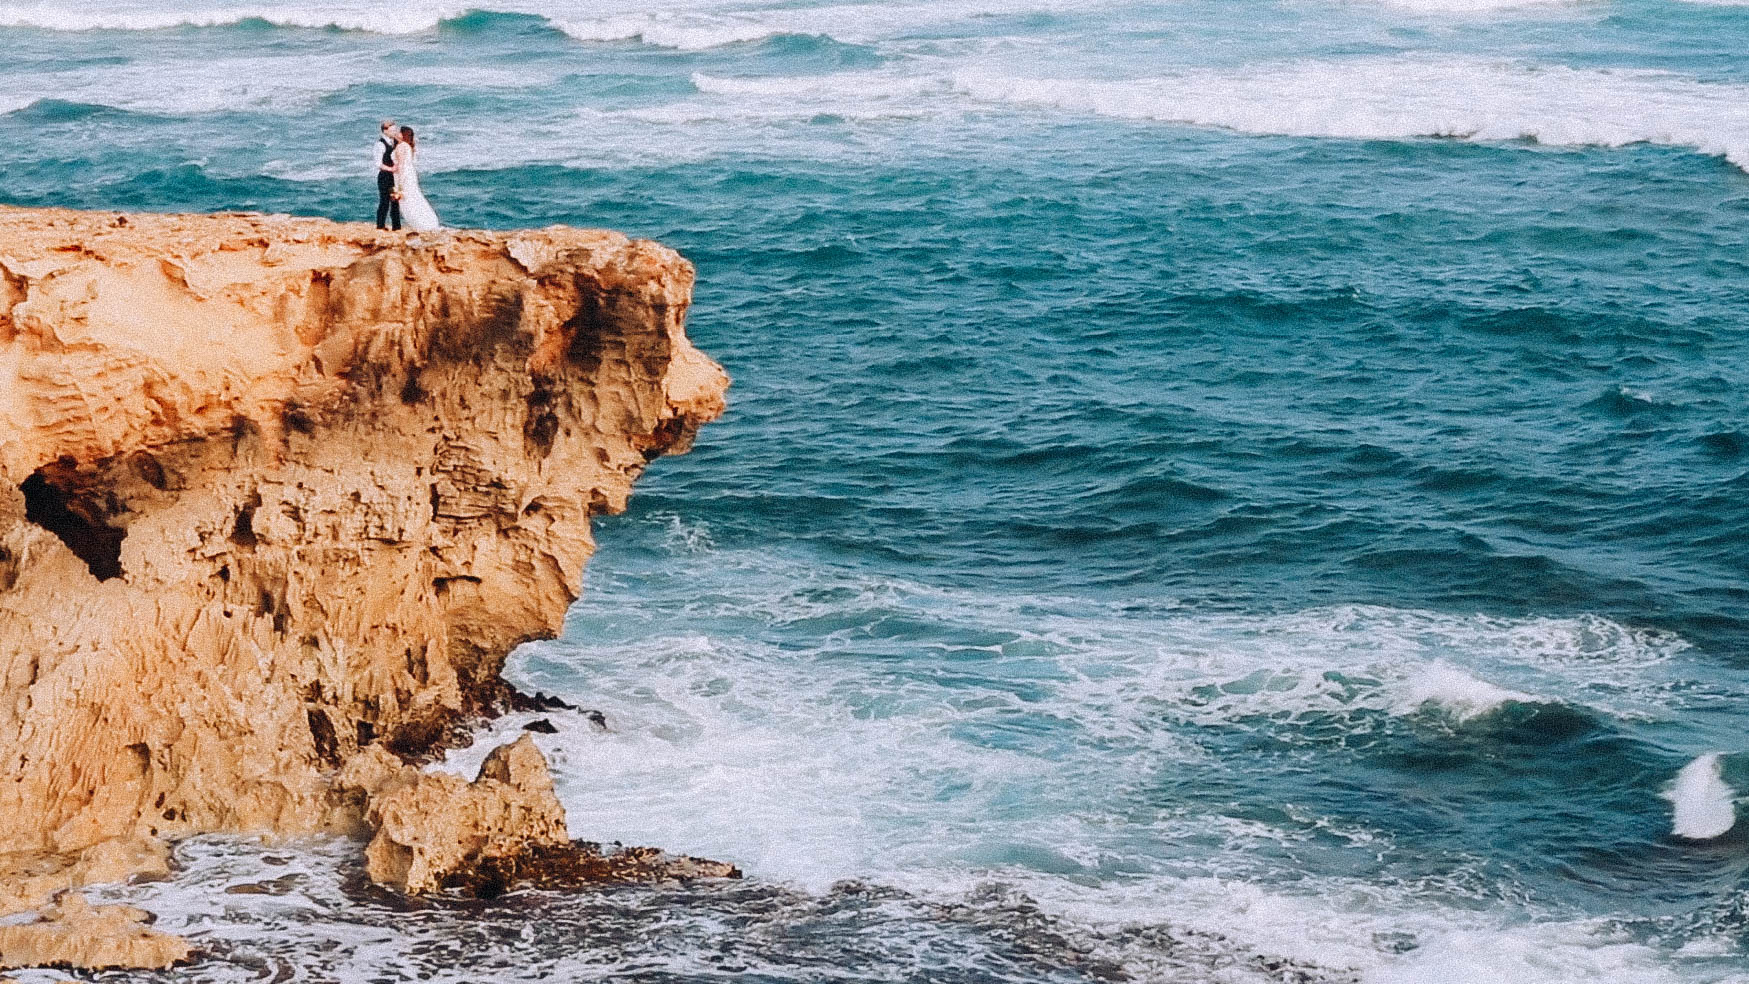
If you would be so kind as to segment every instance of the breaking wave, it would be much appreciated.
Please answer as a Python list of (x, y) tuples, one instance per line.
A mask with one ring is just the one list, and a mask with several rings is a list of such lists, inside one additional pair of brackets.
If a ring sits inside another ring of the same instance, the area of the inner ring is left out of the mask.
[(1372, 58), (1298, 61), (1225, 70), (1198, 70), (1147, 79), (1119, 81), (1030, 78), (977, 70), (957, 73), (954, 84), (971, 97), (991, 103), (1043, 107), (1115, 117), (1217, 127), (1251, 134), (1379, 140), (1444, 137), (1477, 141), (1527, 141), (1551, 147), (1619, 147), (1652, 144), (1687, 148), (1723, 157), (1742, 168), (1749, 168), (1749, 86), (1703, 82), (1663, 71), (1586, 69), (1461, 57), (1393, 56)]
[(1708, 753), (1698, 757), (1681, 769), (1664, 794), (1673, 806), (1672, 835), (1691, 840), (1710, 840), (1727, 834), (1735, 825), (1734, 791), (1723, 779), (1723, 757), (1721, 753)]
[(386, 34), (407, 34), (430, 30), (445, 21), (463, 16), (470, 8), (461, 4), (432, 7), (395, 4), (388, 10), (366, 6), (320, 5), (305, 6), (267, 5), (213, 7), (187, 9), (128, 6), (106, 9), (93, 5), (12, 5), (0, 5), (0, 27), (19, 27), (72, 32), (105, 30), (116, 31), (149, 31), (185, 27), (207, 28), (240, 26), (255, 23), (273, 27), (304, 28), (332, 28)]
[(1579, 9), (1602, 6), (1607, 0), (1370, 0), (1386, 7), (1437, 15), (1489, 15), (1511, 12), (1545, 12), (1551, 9), (1570, 8)]
[(1472, 721), (1497, 711), (1509, 704), (1535, 704), (1544, 702), (1529, 694), (1495, 685), (1443, 662), (1435, 662), (1411, 674), (1405, 682), (1401, 698), (1396, 704), (1398, 712), (1411, 712), (1434, 708), (1462, 723)]
[(742, 10), (649, 9), (648, 5), (571, 3), (505, 3), (489, 9), (466, 3), (410, 3), (389, 5), (339, 2), (298, 5), (243, 4), (182, 9), (133, 4), (105, 9), (65, 4), (0, 4), (0, 26), (61, 31), (148, 31), (178, 28), (218, 28), (251, 25), (286, 28), (351, 30), (390, 35), (416, 34), (446, 26), (488, 27), (495, 22), (540, 18), (579, 41), (636, 41), (656, 47), (697, 51), (790, 34), (830, 36), (849, 43), (905, 35), (942, 25), (989, 17), (1112, 6), (1113, 0), (951, 0), (940, 3), (858, 3), (812, 7), (758, 7)]

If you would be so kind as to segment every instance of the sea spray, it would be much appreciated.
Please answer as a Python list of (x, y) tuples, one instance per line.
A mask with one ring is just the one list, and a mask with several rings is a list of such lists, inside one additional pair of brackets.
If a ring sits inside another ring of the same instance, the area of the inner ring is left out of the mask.
[(1733, 790), (1723, 779), (1722, 752), (1700, 755), (1680, 770), (1663, 795), (1674, 807), (1672, 835), (1691, 840), (1708, 840), (1727, 834), (1735, 824)]
[(1508, 703), (1534, 703), (1538, 700), (1532, 695), (1503, 688), (1476, 677), (1444, 662), (1435, 662), (1415, 673), (1405, 682), (1402, 694), (1394, 709), (1399, 713), (1436, 708), (1460, 724), (1496, 711)]

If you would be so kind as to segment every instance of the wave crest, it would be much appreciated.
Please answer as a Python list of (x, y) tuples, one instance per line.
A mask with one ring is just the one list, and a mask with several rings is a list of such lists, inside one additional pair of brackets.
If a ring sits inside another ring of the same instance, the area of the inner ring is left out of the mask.
[(384, 34), (408, 34), (431, 30), (445, 21), (461, 17), (471, 9), (464, 5), (418, 8), (398, 5), (392, 10), (360, 10), (321, 6), (302, 7), (268, 6), (110, 10), (86, 6), (42, 6), (0, 5), (0, 27), (76, 32), (105, 30), (120, 31), (146, 31), (190, 27), (203, 28), (232, 27), (255, 21), (278, 27), (353, 30)]
[(1229, 69), (1192, 71), (1146, 79), (1118, 81), (1030, 78), (976, 70), (957, 72), (953, 84), (966, 95), (984, 102), (1059, 109), (1111, 117), (1207, 126), (1260, 135), (1384, 140), (1451, 138), (1486, 142), (1527, 141), (1551, 147), (1618, 147), (1651, 144), (1688, 148), (1720, 156), (1749, 171), (1749, 85), (1702, 82), (1663, 71), (1586, 69), (1456, 57), (1392, 56), (1373, 58), (1300, 61)]
[(285, 28), (333, 28), (394, 35), (426, 32), (448, 23), (489, 21), (497, 17), (540, 18), (580, 41), (635, 41), (657, 47), (696, 51), (790, 34), (828, 36), (851, 43), (908, 34), (921, 29), (978, 18), (1105, 6), (1113, 0), (947, 0), (935, 3), (849, 3), (810, 7), (768, 7), (742, 11), (639, 10), (584, 16), (554, 9), (560, 5), (515, 0), (487, 7), (466, 3), (420, 2), (387, 5), (333, 0), (305, 5), (217, 5), (190, 9), (137, 7), (103, 9), (63, 2), (58, 5), (0, 4), (0, 26), (74, 32), (101, 30), (145, 31), (187, 27), (206, 28), (229, 27), (254, 21)]
[(762, 40), (787, 32), (767, 22), (752, 18), (661, 13), (643, 13), (584, 20), (556, 20), (554, 25), (574, 39), (591, 42), (637, 41), (650, 46), (686, 51), (696, 51)]
[(1501, 709), (1510, 703), (1529, 704), (1545, 702), (1532, 695), (1495, 685), (1442, 661), (1437, 661), (1410, 675), (1403, 685), (1401, 695), (1394, 703), (1393, 711), (1400, 714), (1410, 713), (1429, 708), (1437, 708), (1460, 723), (1469, 722)]

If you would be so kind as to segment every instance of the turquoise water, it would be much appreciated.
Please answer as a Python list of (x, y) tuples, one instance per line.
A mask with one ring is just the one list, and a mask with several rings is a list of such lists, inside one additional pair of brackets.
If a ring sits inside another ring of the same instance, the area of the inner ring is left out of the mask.
[(364, 157), (383, 114), (420, 128), (428, 192), (447, 223), (479, 226), (606, 225), (673, 244), (700, 269), (691, 334), (736, 377), (731, 409), (688, 456), (656, 462), (624, 516), (609, 519), (564, 638), (516, 653), (512, 676), (606, 712), (609, 732), (560, 717), (549, 747), (578, 836), (653, 843), (742, 863), (751, 878), (733, 889), (406, 906), (364, 888), (333, 845), (185, 844), (177, 883), (124, 890), (212, 954), (182, 979), (950, 981), (1749, 981), (1749, 838), (1675, 839), (1669, 783), (1699, 755), (1725, 753), (1702, 801), (1749, 792), (1749, 332), (1749, 8), (1725, 3), (1288, 0), (1265, 2), (749, 3), (378, 5), (0, 4), (0, 201), (95, 208), (281, 211), (366, 220), (375, 201)]

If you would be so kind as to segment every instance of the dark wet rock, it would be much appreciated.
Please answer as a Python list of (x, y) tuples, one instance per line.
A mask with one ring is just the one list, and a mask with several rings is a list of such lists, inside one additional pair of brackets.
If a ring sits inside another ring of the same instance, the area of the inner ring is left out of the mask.
[(730, 864), (690, 856), (672, 855), (656, 848), (613, 845), (605, 848), (596, 842), (574, 841), (565, 845), (538, 845), (520, 854), (484, 858), (471, 868), (444, 877), (442, 888), (478, 898), (494, 898), (514, 889), (572, 890), (602, 884), (685, 884), (702, 880), (741, 879), (742, 871)]
[(507, 685), (502, 697), (501, 709), (509, 711), (535, 711), (578, 710), (576, 706), (559, 697), (538, 691), (532, 694), (528, 694)]

